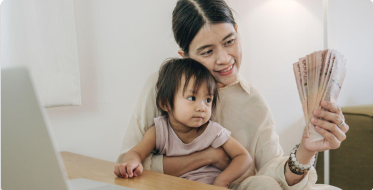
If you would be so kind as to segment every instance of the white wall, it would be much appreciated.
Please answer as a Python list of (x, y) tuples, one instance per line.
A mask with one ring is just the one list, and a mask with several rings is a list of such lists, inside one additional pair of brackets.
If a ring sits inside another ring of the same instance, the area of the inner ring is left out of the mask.
[(373, 104), (373, 20), (373, 0), (330, 0), (330, 26), (329, 41), (330, 47), (338, 50), (344, 54), (348, 59), (347, 66), (347, 73), (339, 100), (341, 105), (357, 105), (369, 103)]
[[(177, 1), (161, 0), (156, 1), (90, 0), (74, 0), (81, 78), (82, 106), (51, 108), (48, 112), (60, 149), (111, 161), (115, 161), (120, 149), (129, 120), (142, 87), (149, 74), (158, 69), (163, 60), (168, 57), (176, 57), (178, 48), (173, 38), (171, 27), (171, 13)], [(235, 0), (227, 0), (228, 4), (235, 10), (239, 31), (243, 41), (243, 64), (240, 72), (245, 78), (262, 92), (272, 110), (276, 124), (276, 131), (280, 136), (280, 141), (286, 154), (300, 139), (304, 124), (301, 106), (291, 66), (301, 57), (323, 48), (322, 9), (322, 1), (296, 0), (253, 0), (249, 1)], [(373, 76), (369, 75), (373, 69), (372, 62), (372, 39), (373, 27), (367, 23), (372, 22), (373, 3), (369, 0), (330, 0), (330, 47), (340, 50), (348, 59), (348, 73), (340, 97), (340, 106), (373, 103)]]

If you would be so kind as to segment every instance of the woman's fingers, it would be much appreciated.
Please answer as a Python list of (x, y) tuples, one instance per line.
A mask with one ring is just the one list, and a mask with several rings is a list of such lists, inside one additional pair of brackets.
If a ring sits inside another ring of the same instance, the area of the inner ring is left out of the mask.
[(345, 134), (338, 126), (333, 123), (327, 122), (329, 121), (321, 120), (316, 118), (312, 118), (311, 120), (312, 124), (313, 124), (331, 132), (331, 135), (333, 135), (341, 142), (345, 140), (346, 139), (346, 135)]
[(323, 145), (319, 147), (323, 147), (325, 149), (323, 150), (335, 149), (339, 148), (341, 143), (332, 133), (316, 125), (315, 130), (320, 134), (326, 139), (329, 144), (324, 143), (327, 142), (324, 140), (320, 140), (319, 142), (323, 143)]
[[(333, 124), (337, 125), (342, 123), (344, 121), (341, 116), (335, 113), (327, 112), (329, 111), (324, 111), (319, 109), (315, 109), (313, 114), (317, 117), (320, 118), (325, 119), (323, 120), (329, 121)], [(340, 128), (342, 132), (346, 133), (348, 131), (349, 127), (346, 123), (338, 127)]]
[(334, 104), (330, 102), (326, 101), (322, 101), (321, 104), (321, 106), (327, 110), (331, 111), (329, 112), (335, 113), (342, 116), (343, 120), (344, 118), (342, 112), (340, 108), (337, 104)]

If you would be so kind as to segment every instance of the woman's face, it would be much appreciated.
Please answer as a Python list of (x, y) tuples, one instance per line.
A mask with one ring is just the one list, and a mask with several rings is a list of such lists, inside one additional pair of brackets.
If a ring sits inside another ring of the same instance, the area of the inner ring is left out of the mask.
[[(238, 76), (238, 72), (240, 67), (242, 56), (241, 46), (240, 42), (239, 37), (234, 26), (230, 23), (220, 23), (218, 24), (208, 24), (203, 26), (194, 38), (191, 43), (189, 47), (189, 57), (203, 64), (212, 74), (218, 82), (219, 88), (230, 84), (236, 81)], [(179, 51), (179, 54), (184, 57), (186, 57), (182, 51)]]

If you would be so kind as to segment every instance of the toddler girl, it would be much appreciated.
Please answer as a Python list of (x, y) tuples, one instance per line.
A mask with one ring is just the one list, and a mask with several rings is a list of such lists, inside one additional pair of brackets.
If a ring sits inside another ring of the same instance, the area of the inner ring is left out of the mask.
[(171, 59), (165, 62), (160, 69), (159, 76), (156, 86), (157, 90), (156, 105), (163, 115), (154, 119), (155, 125), (149, 128), (146, 132), (141, 142), (124, 155), (122, 164), (116, 165), (114, 173), (120, 177), (131, 178), (139, 175), (143, 172), (142, 162), (154, 149), (154, 153), (163, 154), (167, 156), (182, 156), (211, 147), (215, 148), (222, 147), (232, 160), (228, 167), (223, 171), (211, 165), (207, 165), (182, 175), (180, 177), (209, 184), (225, 187), (238, 178), (248, 170), (252, 163), (252, 159), (248, 152), (240, 143), (230, 136), (230, 132), (217, 123), (210, 120), (211, 113), (215, 106), (218, 98), (218, 87), (214, 78), (208, 70), (202, 64), (192, 59), (187, 58), (183, 59)]

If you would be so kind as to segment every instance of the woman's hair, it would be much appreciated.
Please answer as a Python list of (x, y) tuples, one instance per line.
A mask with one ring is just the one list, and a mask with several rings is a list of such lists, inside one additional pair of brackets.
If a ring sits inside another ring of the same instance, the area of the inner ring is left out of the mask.
[(212, 110), (214, 110), (218, 96), (218, 87), (217, 83), (212, 75), (208, 70), (208, 69), (198, 62), (192, 59), (188, 58), (183, 59), (179, 58), (173, 58), (171, 59), (167, 59), (162, 65), (159, 72), (159, 77), (156, 86), (157, 95), (156, 98), (156, 104), (159, 111), (161, 111), (162, 115), (167, 115), (166, 111), (162, 110), (162, 106), (168, 108), (172, 111), (174, 108), (174, 103), (175, 97), (179, 88), (182, 85), (181, 82), (183, 75), (185, 78), (185, 83), (183, 87), (183, 95), (190, 80), (190, 79), (194, 79), (194, 87), (193, 92), (197, 93), (201, 85), (206, 82), (209, 94), (213, 96), (212, 106)]
[(235, 27), (236, 24), (231, 10), (225, 2), (224, 0), (179, 0), (173, 12), (172, 28), (173, 30), (175, 40), (181, 49), (184, 51), (185, 55), (189, 55), (189, 48), (190, 44), (195, 36), (201, 28), (203, 26), (207, 23), (208, 24), (227, 23), (231, 23)]

